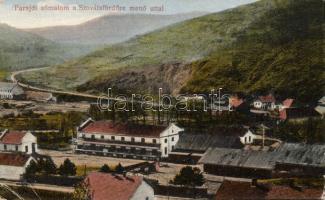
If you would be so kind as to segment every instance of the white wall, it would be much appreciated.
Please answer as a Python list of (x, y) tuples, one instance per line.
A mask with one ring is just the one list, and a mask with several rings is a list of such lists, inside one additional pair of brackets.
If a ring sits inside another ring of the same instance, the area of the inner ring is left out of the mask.
[[(161, 152), (161, 156), (164, 157), (168, 157), (169, 153), (173, 150), (173, 148), (177, 143), (179, 139), (179, 132), (183, 131), (184, 129), (181, 128), (172, 123), (169, 127), (160, 134)], [(166, 151), (167, 149), (167, 153)]]
[[(122, 137), (124, 137), (124, 141), (127, 142), (131, 142), (132, 138), (134, 138), (134, 141), (137, 142), (141, 142), (143, 138), (145, 139), (145, 143), (153, 143), (153, 140), (155, 139), (157, 144), (159, 144), (159, 137), (153, 138), (154, 137), (135, 137), (119, 135), (111, 134), (112, 135), (104, 134), (95, 134), (97, 133), (92, 134), (80, 132), (79, 131), (78, 136), (80, 139), (84, 134), (85, 138), (91, 139), (93, 134), (95, 138), (95, 139), (99, 140), (103, 140), (102, 135), (104, 138), (104, 140), (118, 141), (122, 141)], [(114, 138), (116, 139), (112, 140), (112, 136), (116, 137)]]
[(240, 139), (240, 140), (242, 144), (252, 144), (257, 137), (257, 135), (253, 134), (249, 129), (242, 138), (241, 136)]
[(130, 200), (154, 200), (154, 191), (152, 187), (144, 181), (143, 180), (141, 184), (131, 198)]
[(28, 131), (22, 141), (22, 152), (25, 152), (25, 147), (28, 146), (28, 150), (27, 154), (31, 154), (32, 152), (32, 145), (34, 142), (35, 146), (35, 152), (38, 152), (37, 139), (36, 137), (29, 132)]
[(28, 158), (30, 159), (26, 162), (25, 166), (14, 166), (0, 165), (0, 179), (15, 180), (20, 180), (22, 175), (25, 173), (27, 167), (30, 163), (33, 158)]
[[(22, 140), (22, 144), (16, 145), (15, 145), (7, 144), (6, 147), (7, 147), (6, 150), (5, 150), (4, 146), (5, 146), (4, 144), (0, 144), (0, 151), (6, 151), (10, 151), (17, 152), (16, 150), (16, 146), (18, 147), (18, 152), (23, 152), (28, 154), (32, 154), (32, 144), (35, 143), (35, 151), (38, 152), (37, 142), (37, 138), (29, 132), (27, 132), (25, 136)], [(26, 152), (25, 147), (28, 146), (28, 152)]]

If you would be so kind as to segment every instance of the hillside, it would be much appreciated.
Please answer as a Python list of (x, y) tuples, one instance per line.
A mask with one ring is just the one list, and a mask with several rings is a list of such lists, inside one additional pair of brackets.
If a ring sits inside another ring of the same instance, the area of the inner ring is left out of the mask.
[(125, 41), (135, 36), (149, 32), (168, 25), (203, 15), (205, 13), (196, 12), (191, 13), (172, 15), (157, 15), (139, 14), (111, 15), (100, 17), (79, 25), (71, 26), (62, 26), (28, 29), (26, 31), (36, 34), (48, 39), (58, 42), (73, 44), (87, 44), (96, 45), (111, 44)]
[(0, 24), (0, 70), (10, 71), (15, 70), (23, 69), (33, 67), (38, 67), (48, 65), (53, 65), (62, 63), (68, 59), (76, 57), (81, 55), (85, 55), (90, 49), (90, 47), (78, 45), (62, 45), (46, 39), (39, 37), (39, 36), (16, 29), (5, 24)]
[[(322, 21), (323, 12), (320, 0), (263, 0), (252, 4), (186, 21), (133, 39), (124, 43), (113, 45), (77, 60), (69, 62), (51, 69), (33, 73), (24, 74), (22, 78), (33, 84), (71, 90), (76, 89), (91, 92), (103, 92), (109, 87), (131, 92), (150, 92), (157, 93), (156, 89), (161, 86), (167, 91), (175, 93), (181, 92), (205, 92), (212, 88), (222, 87), (230, 91), (243, 92), (261, 92), (272, 91), (282, 96), (292, 96), (297, 97), (301, 100), (313, 99), (322, 95), (324, 91), (324, 75), (322, 61)], [(41, 77), (50, 77), (45, 80)]]

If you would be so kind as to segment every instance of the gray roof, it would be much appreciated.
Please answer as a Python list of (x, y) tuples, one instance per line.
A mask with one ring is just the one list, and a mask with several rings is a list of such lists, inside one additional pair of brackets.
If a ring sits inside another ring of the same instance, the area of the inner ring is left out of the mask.
[(228, 136), (216, 134), (210, 134), (188, 133), (184, 132), (186, 133), (181, 133), (180, 136), (179, 140), (175, 147), (175, 151), (187, 151), (204, 152), (209, 148), (219, 147), (222, 148), (242, 148), (243, 146), (240, 141), (239, 136)]
[(17, 84), (16, 83), (4, 82), (0, 82), (0, 90), (3, 90), (8, 91), (6, 90), (12, 91), (10, 92), (14, 95), (20, 95), (24, 93), (23, 89)]
[(199, 162), (205, 164), (224, 165), (242, 167), (252, 168), (267, 169), (273, 169), (276, 163), (296, 164), (305, 165), (305, 164), (309, 165), (325, 167), (325, 145), (311, 145), (301, 144), (285, 143), (275, 150), (271, 151), (264, 151), (242, 150), (236, 149), (214, 148), (210, 148), (200, 160)]

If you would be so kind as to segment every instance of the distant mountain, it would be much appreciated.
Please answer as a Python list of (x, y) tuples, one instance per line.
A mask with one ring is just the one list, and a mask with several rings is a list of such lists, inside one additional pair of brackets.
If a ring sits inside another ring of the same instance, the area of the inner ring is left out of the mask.
[(103, 16), (79, 25), (71, 26), (61, 26), (30, 29), (25, 30), (43, 37), (57, 42), (77, 44), (94, 44), (98, 45), (107, 44), (111, 44), (125, 41), (137, 35), (143, 34), (184, 20), (204, 15), (204, 13), (198, 12), (173, 15), (158, 15), (138, 14), (130, 15), (132, 14), (120, 15), (111, 15)]
[(90, 47), (78, 45), (62, 45), (58, 43), (45, 39), (41, 37), (9, 26), (5, 24), (0, 24), (0, 70), (10, 71), (28, 68), (45, 66), (59, 64), (69, 59), (84, 55), (92, 49)]
[(33, 84), (44, 85), (55, 88), (86, 91), (95, 93), (104, 92), (108, 87), (127, 92), (157, 93), (159, 86), (167, 92), (177, 93), (182, 92), (206, 92), (213, 88), (221, 87), (231, 92), (260, 93), (272, 91), (281, 96), (297, 98), (302, 101), (317, 99), (324, 94), (325, 74), (323, 59), (323, 13), (322, 0), (262, 0), (255, 3), (239, 7), (222, 12), (208, 15), (190, 20), (135, 38), (123, 43), (110, 46), (79, 59), (64, 64), (48, 70), (23, 74), (21, 78)]

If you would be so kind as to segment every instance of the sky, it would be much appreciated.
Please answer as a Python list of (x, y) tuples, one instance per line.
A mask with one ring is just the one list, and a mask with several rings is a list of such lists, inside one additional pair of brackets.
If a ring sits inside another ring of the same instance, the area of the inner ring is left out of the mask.
[[(0, 0), (0, 23), (5, 23), (11, 26), (19, 28), (29, 28), (44, 27), (62, 25), (74, 25), (79, 24), (104, 15), (117, 14), (162, 14), (164, 15), (191, 12), (216, 12), (257, 1), (258, 0)], [(130, 7), (139, 8), (139, 10), (130, 10)], [(151, 8), (157, 8), (153, 12)], [(116, 10), (117, 7), (123, 10)], [(65, 10), (61, 10), (64, 6)], [(107, 10), (99, 10), (104, 8)]]

